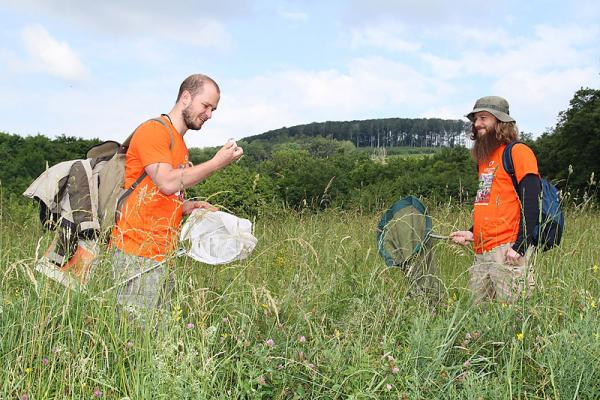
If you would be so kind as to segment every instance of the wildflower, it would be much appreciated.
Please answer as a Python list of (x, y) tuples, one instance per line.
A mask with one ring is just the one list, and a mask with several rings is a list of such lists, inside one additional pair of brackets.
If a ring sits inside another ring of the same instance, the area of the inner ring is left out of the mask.
[(520, 332), (516, 334), (516, 339), (519, 341), (523, 341), (524, 337), (524, 334), (521, 332)]
[(470, 360), (466, 360), (463, 364), (463, 365), (465, 368), (469, 368), (471, 365), (471, 364)]
[(32, 368), (30, 367), (29, 367), (25, 369), (25, 372), (28, 374), (32, 372)]
[(44, 366), (47, 366), (49, 362), (48, 358), (43, 358), (42, 361), (41, 361)]
[(392, 386), (391, 384), (387, 384), (386, 387), (387, 391), (391, 391), (392, 387)]
[(300, 336), (299, 338), (299, 342), (301, 343), (305, 343), (306, 341), (306, 340), (305, 336)]
[(594, 301), (592, 301), (590, 305), (591, 305), (591, 308), (596, 308), (596, 302)]
[(179, 321), (180, 320), (182, 315), (182, 311), (181, 307), (177, 307), (174, 311), (173, 309), (173, 314), (172, 316), (175, 321)]
[(94, 397), (98, 398), (102, 396), (102, 392), (100, 391), (98, 387), (95, 387), (93, 393)]
[(194, 324), (190, 322), (191, 323), (187, 323), (186, 326), (187, 329), (192, 329), (196, 326)]
[(337, 329), (335, 329), (334, 333), (336, 338), (339, 340), (341, 335), (339, 330)]
[(270, 347), (274, 347), (275, 343), (273, 339), (269, 339), (265, 341), (265, 344)]
[(395, 374), (399, 373), (400, 370), (399, 369), (397, 366), (394, 366), (391, 371), (394, 375)]
[(26, 395), (25, 393), (21, 395), (20, 400), (27, 400), (29, 399), (27, 393)]
[(598, 264), (594, 264), (593, 268), (593, 272), (596, 273), (598, 272), (599, 268)]

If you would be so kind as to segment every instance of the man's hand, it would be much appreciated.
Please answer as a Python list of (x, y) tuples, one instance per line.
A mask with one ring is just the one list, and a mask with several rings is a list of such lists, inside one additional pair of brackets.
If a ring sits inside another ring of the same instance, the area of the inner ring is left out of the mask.
[(236, 144), (234, 140), (230, 140), (218, 151), (212, 159), (198, 165), (187, 168), (174, 168), (168, 163), (154, 163), (150, 164), (145, 167), (146, 172), (153, 182), (163, 194), (168, 195), (177, 193), (200, 182), (218, 170), (225, 167), (234, 161), (238, 160), (243, 154), (243, 149)]
[(509, 247), (505, 256), (505, 262), (510, 265), (516, 265), (519, 263), (520, 259), (522, 256), (520, 254), (510, 247)]
[(473, 232), (469, 231), (454, 231), (456, 232), (452, 232), (449, 236), (452, 240), (455, 243), (463, 245), (467, 245), (468, 242), (473, 242), (474, 238)]
[(205, 209), (209, 211), (218, 211), (218, 208), (205, 201), (185, 200), (182, 206), (182, 209), (183, 215), (188, 215), (192, 213), (195, 209), (199, 208), (201, 209)]
[(218, 166), (219, 169), (224, 167), (237, 160), (243, 155), (243, 148), (238, 146), (234, 140), (230, 139), (215, 155), (212, 159)]

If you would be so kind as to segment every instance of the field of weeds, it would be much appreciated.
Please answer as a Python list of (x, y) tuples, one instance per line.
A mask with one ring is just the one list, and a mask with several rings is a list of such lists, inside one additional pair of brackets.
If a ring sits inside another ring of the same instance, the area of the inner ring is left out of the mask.
[[(249, 259), (223, 266), (208, 266), (183, 257), (169, 261), (176, 275), (176, 288), (168, 311), (156, 316), (144, 328), (116, 312), (113, 286), (108, 256), (101, 261), (85, 293), (70, 291), (33, 271), (35, 259), (48, 243), (49, 235), (43, 235), (35, 209), (5, 202), (1, 208), (0, 238), (0, 398), (39, 399), (75, 398), (142, 399), (254, 398), (259, 399), (407, 398), (497, 399), (597, 398), (600, 391), (600, 270), (600, 212), (591, 208), (567, 210), (566, 232), (561, 246), (534, 258), (537, 288), (529, 299), (513, 305), (494, 303), (473, 307), (466, 285), (473, 252), (442, 241), (436, 242), (435, 257), (447, 294), (441, 305), (431, 306), (423, 299), (407, 295), (408, 287), (401, 270), (386, 267), (376, 251), (375, 234), (379, 213), (365, 214), (337, 211), (306, 213), (286, 212), (268, 220), (255, 220), (254, 229), (259, 243)], [(443, 204), (432, 209), (435, 230), (444, 233), (471, 225), (469, 209)]]

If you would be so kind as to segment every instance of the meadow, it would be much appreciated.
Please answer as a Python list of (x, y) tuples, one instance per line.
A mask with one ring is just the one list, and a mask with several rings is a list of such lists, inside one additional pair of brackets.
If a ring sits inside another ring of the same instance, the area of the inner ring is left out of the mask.
[[(223, 266), (208, 266), (183, 257), (169, 261), (177, 277), (170, 310), (154, 318), (145, 328), (124, 318), (116, 309), (112, 287), (111, 269), (106, 257), (100, 262), (86, 291), (74, 293), (34, 272), (34, 262), (50, 238), (42, 232), (35, 208), (5, 201), (0, 206), (0, 399), (23, 399), (160, 399), (241, 398), (264, 399), (440, 399), (600, 399), (600, 269), (600, 212), (591, 205), (567, 208), (566, 232), (561, 246), (534, 257), (537, 289), (528, 299), (512, 305), (495, 302), (476, 307), (470, 302), (467, 284), (473, 251), (439, 240), (435, 246), (435, 257), (447, 294), (442, 304), (430, 305), (425, 299), (407, 295), (409, 288), (400, 268), (387, 268), (376, 250), (375, 232), (380, 212), (353, 212), (333, 209), (319, 212), (281, 210), (253, 221), (258, 245), (249, 259)], [(451, 204), (432, 205), (435, 231), (445, 233), (470, 226), (470, 208)]]

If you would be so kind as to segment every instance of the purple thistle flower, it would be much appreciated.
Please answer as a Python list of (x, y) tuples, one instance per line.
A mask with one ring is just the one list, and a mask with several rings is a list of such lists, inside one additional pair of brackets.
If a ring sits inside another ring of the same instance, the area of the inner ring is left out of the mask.
[(41, 361), (44, 366), (46, 366), (50, 363), (49, 362), (48, 358), (43, 358), (42, 361)]
[(194, 324), (190, 322), (191, 323), (189, 323), (186, 325), (187, 329), (192, 329), (196, 326)]
[(98, 387), (95, 387), (94, 391), (93, 392), (94, 397), (98, 398), (102, 396), (102, 392), (100, 391)]
[(299, 338), (299, 342), (301, 343), (305, 343), (306, 341), (306, 340), (305, 336), (300, 336)]
[(265, 341), (265, 344), (270, 347), (274, 347), (275, 343), (273, 339), (269, 339)]

